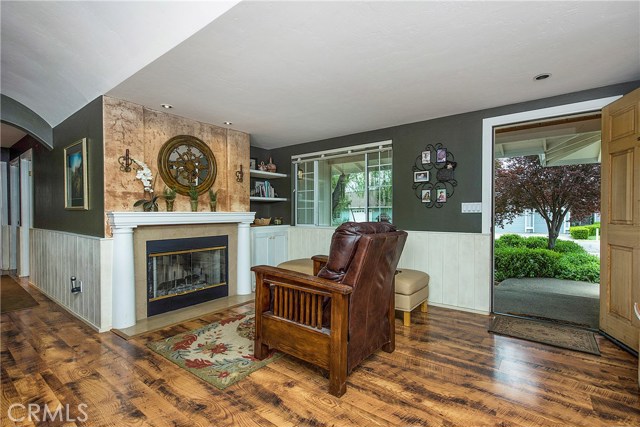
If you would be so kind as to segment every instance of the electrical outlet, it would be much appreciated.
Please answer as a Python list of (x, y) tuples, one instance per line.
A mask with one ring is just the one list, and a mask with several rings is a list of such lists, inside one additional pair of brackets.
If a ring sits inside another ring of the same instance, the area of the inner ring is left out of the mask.
[(82, 292), (82, 281), (78, 281), (75, 276), (71, 276), (70, 278), (71, 286), (71, 293), (73, 294), (77, 294)]

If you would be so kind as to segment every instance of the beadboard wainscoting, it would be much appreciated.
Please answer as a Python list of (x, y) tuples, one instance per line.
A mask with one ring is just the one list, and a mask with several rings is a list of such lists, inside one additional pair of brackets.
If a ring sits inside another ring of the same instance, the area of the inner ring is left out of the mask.
[[(408, 231), (408, 238), (398, 267), (424, 271), (430, 275), (429, 294), (429, 304), (489, 314), (491, 307), (491, 238), (490, 234)], [(335, 229), (326, 227), (298, 227), (290, 227), (289, 242), (289, 259), (304, 258), (319, 254), (328, 254), (331, 237)]]
[[(112, 295), (111, 283), (112, 269), (112, 240), (44, 229), (30, 229), (31, 242), (30, 261), (30, 282), (47, 296), (98, 331), (102, 332), (111, 329)], [(71, 294), (70, 276), (75, 276), (77, 281), (82, 281), (82, 293)]]

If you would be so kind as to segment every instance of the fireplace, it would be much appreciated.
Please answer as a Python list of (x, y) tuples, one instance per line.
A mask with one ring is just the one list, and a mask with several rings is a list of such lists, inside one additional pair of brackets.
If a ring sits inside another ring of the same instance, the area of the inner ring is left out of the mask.
[(208, 236), (204, 237), (158, 240), (150, 240), (146, 242), (147, 254), (147, 316), (151, 316), (219, 298), (228, 296), (228, 236)]

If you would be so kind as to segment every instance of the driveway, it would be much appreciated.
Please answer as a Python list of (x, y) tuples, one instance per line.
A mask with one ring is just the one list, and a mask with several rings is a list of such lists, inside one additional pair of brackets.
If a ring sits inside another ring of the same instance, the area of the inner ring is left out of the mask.
[(583, 282), (544, 278), (523, 278), (521, 279), (507, 279), (494, 287), (494, 312), (499, 313), (519, 315), (530, 317), (557, 320), (592, 329), (599, 329), (599, 284)]

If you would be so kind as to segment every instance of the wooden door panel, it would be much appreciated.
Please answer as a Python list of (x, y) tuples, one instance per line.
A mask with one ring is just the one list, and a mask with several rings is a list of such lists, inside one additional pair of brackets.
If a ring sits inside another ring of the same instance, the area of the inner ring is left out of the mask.
[(632, 224), (633, 220), (633, 196), (634, 180), (633, 167), (634, 161), (633, 157), (634, 151), (632, 149), (610, 155), (610, 161), (609, 192), (610, 196), (609, 207), (609, 211), (611, 223), (618, 224)]
[(640, 323), (634, 312), (634, 302), (640, 303), (640, 130), (640, 88), (604, 108), (602, 112), (602, 173), (601, 244), (600, 327), (603, 331), (632, 348), (638, 349), (639, 341), (638, 327)]
[(633, 260), (633, 249), (631, 248), (611, 245), (608, 252), (610, 269), (609, 274), (609, 283), (615, 283), (617, 286), (609, 288), (609, 302), (608, 313), (620, 317), (628, 322), (632, 322), (632, 309), (629, 303), (632, 299), (632, 282), (633, 274), (632, 270)]
[(611, 115), (610, 140), (613, 144), (617, 140), (635, 134), (637, 131), (637, 126), (636, 119), (637, 113), (635, 105), (630, 105), (625, 108), (616, 111)]

